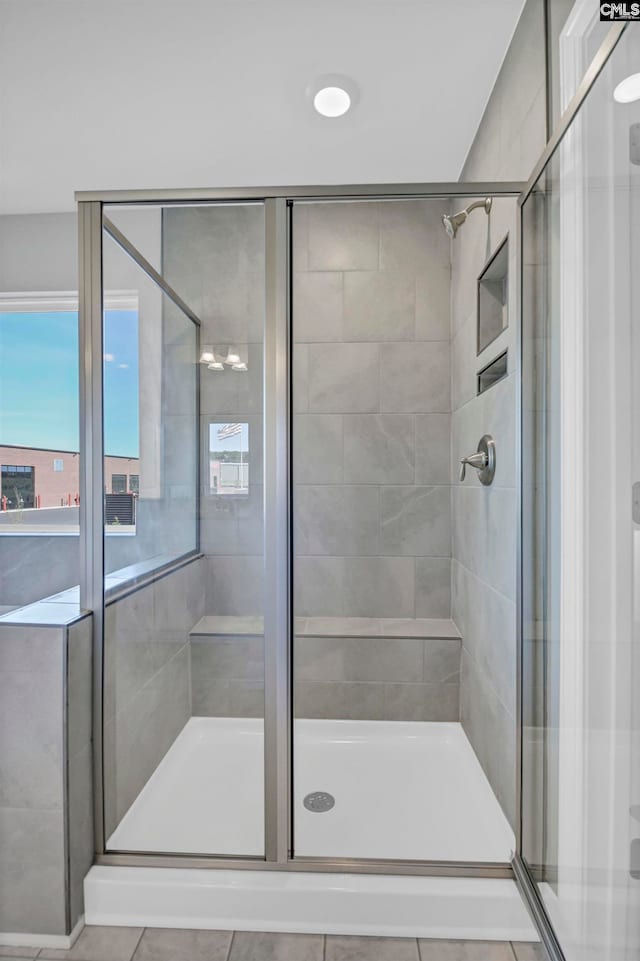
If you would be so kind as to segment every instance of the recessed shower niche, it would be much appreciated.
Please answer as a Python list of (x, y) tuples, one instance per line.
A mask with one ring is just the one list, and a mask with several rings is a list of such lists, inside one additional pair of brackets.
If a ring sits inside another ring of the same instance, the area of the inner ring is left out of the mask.
[(477, 319), (478, 323), (477, 340), (477, 353), (479, 354), (497, 338), (508, 326), (508, 274), (509, 252), (508, 237), (506, 237), (491, 257), (478, 279), (478, 296)]

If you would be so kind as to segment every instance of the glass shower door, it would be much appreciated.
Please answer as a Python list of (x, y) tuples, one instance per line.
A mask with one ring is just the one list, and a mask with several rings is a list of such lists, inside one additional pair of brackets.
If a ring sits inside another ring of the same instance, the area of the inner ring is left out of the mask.
[(104, 293), (103, 391), (105, 576), (103, 714), (104, 829), (106, 852), (144, 852), (262, 858), (265, 851), (264, 806), (263, 467), (264, 214), (262, 204), (185, 206), (107, 208), (103, 243)]
[(640, 844), (638, 703), (640, 566), (639, 538), (640, 304), (637, 264), (640, 247), (640, 176), (628, 141), (640, 119), (639, 102), (619, 103), (612, 96), (618, 81), (637, 70), (640, 36), (635, 28), (626, 30), (570, 128), (523, 207), (523, 512), (524, 530), (523, 633), (522, 852), (567, 961), (629, 961), (640, 952)]

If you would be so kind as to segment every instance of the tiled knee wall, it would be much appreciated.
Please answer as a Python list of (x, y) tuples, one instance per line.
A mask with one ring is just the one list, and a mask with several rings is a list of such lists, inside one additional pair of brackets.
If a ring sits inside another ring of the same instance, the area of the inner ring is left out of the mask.
[[(373, 637), (328, 637), (296, 636), (294, 649), (295, 699), (294, 716), (310, 718), (409, 721), (457, 721), (459, 717), (459, 678), (461, 641), (455, 638), (439, 639)], [(243, 716), (262, 717), (264, 713), (264, 691), (263, 638), (259, 636), (221, 636), (193, 635), (191, 646), (192, 670), (192, 709), (195, 716)]]
[(137, 589), (107, 606), (105, 612), (104, 745), (105, 814), (107, 839), (112, 833), (191, 715), (191, 675), (189, 631), (204, 610), (204, 567), (202, 557)]
[(66, 626), (18, 626), (7, 623), (0, 626), (0, 852), (0, 932), (57, 935), (69, 934), (83, 913), (83, 879), (93, 859), (92, 754), (91, 731), (91, 672), (92, 644), (91, 617), (87, 616)]

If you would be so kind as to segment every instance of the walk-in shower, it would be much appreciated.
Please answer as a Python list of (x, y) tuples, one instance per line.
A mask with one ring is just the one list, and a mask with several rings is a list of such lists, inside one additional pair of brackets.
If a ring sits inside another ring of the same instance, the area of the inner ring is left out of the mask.
[[(514, 330), (506, 319), (497, 338), (477, 355), (476, 287), (487, 262), (515, 231), (516, 185), (383, 189), (206, 196), (81, 198), (83, 266), (94, 284), (85, 286), (82, 312), (86, 341), (85, 400), (94, 399), (83, 428), (94, 457), (85, 459), (84, 521), (105, 551), (86, 552), (83, 591), (96, 616), (96, 814), (100, 862), (123, 864), (134, 855), (184, 865), (328, 867), (508, 877), (515, 841), (516, 672), (515, 544), (508, 518), (515, 516), (515, 366), (486, 393), (478, 387), (477, 371), (512, 347)], [(134, 520), (87, 508), (104, 488), (101, 450), (110, 446), (103, 413), (124, 355), (137, 357), (139, 482)], [(486, 209), (453, 248), (442, 224), (446, 209), (462, 195)], [(115, 347), (102, 345), (101, 303), (119, 294), (132, 304)], [(499, 453), (490, 487), (481, 469), (457, 476), (462, 459), (476, 467), (478, 439), (485, 434)], [(502, 287), (514, 313), (515, 276)]]

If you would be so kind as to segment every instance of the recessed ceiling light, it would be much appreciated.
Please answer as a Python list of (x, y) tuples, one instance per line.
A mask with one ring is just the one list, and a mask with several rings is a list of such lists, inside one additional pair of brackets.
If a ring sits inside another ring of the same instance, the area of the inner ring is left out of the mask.
[(627, 77), (623, 80), (615, 87), (613, 95), (616, 101), (622, 103), (628, 103), (640, 99), (640, 72)]
[(334, 118), (342, 116), (348, 111), (351, 105), (351, 98), (348, 92), (344, 89), (338, 86), (326, 86), (317, 91), (313, 99), (313, 104), (316, 111), (323, 116), (330, 118)]

